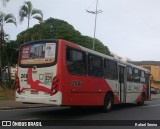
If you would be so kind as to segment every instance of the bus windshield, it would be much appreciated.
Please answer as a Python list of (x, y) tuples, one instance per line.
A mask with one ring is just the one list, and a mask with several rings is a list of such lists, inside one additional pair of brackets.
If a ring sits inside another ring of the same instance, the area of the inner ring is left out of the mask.
[(39, 43), (33, 43), (25, 44), (21, 46), (20, 59), (20, 65), (23, 66), (27, 66), (31, 65), (29, 66), (36, 65), (46, 65), (55, 63), (56, 59), (56, 43), (50, 43), (52, 42), (47, 43), (45, 42), (41, 42)]

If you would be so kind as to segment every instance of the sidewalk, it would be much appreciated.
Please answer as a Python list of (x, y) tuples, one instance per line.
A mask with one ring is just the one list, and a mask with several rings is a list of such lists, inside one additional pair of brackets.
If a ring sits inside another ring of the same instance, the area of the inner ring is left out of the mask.
[(151, 94), (151, 100), (160, 99), (160, 94)]
[[(20, 102), (16, 102), (15, 100), (0, 100), (0, 110), (4, 110), (15, 109), (19, 109), (30, 108), (34, 108), (47, 107), (51, 107), (54, 105), (40, 104), (24, 104)], [(156, 99), (160, 99), (160, 94), (151, 94), (151, 101), (155, 100)]]

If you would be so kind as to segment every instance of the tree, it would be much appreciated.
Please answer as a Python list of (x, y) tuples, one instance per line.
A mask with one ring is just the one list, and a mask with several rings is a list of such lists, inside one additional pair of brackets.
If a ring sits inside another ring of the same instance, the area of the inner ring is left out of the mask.
[[(9, 34), (7, 34), (3, 32), (2, 36), (3, 34), (3, 39), (4, 41), (2, 42), (6, 42), (4, 43), (9, 42), (10, 38)], [(1, 31), (0, 34), (1, 36)], [(3, 48), (3, 43), (2, 46)]]
[[(5, 24), (11, 23), (15, 25), (16, 27), (16, 18), (11, 14), (6, 14), (2, 12), (0, 12), (0, 32), (1, 30), (0, 35), (1, 33), (0, 38), (0, 74), (1, 76), (2, 74), (2, 53), (6, 55), (6, 59), (8, 60), (8, 66), (10, 66), (9, 61), (9, 59), (7, 55), (4, 47), (5, 45), (5, 36), (4, 29), (3, 29)], [(1, 79), (2, 79), (0, 75), (0, 82), (0, 84), (2, 80)]]
[(43, 21), (43, 15), (42, 11), (38, 9), (34, 9), (31, 2), (29, 1), (25, 1), (23, 7), (22, 5), (19, 12), (20, 22), (23, 22), (24, 18), (26, 17), (28, 21), (28, 30), (29, 28), (31, 18), (37, 19), (40, 23), (41, 22)]
[[(79, 31), (75, 30), (73, 26), (69, 24), (65, 21), (57, 19), (51, 18), (48, 19), (43, 22), (44, 23), (34, 25), (32, 28), (28, 29), (28, 36), (26, 40), (26, 42), (27, 42), (40, 39), (54, 39), (52, 38), (58, 39), (62, 39), (70, 41), (77, 44), (85, 47), (88, 48), (92, 49), (93, 38), (92, 38), (88, 36), (83, 36)], [(108, 48), (104, 46), (102, 42), (97, 39), (96, 38), (95, 47), (95, 51), (97, 51), (105, 54), (110, 55), (110, 52)], [(24, 41), (27, 31), (24, 31), (18, 34), (16, 42), (19, 44), (25, 43), (24, 42)]]
[(5, 24), (11, 23), (15, 25), (16, 27), (16, 17), (15, 19), (14, 15), (10, 14), (6, 14), (2, 12), (0, 12), (0, 23), (1, 37), (1, 43), (2, 43), (4, 39), (4, 35), (2, 34), (4, 34), (4, 30), (3, 29)]

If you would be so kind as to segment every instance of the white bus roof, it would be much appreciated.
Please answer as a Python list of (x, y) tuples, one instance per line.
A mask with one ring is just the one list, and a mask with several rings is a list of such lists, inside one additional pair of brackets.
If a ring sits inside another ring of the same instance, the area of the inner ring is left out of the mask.
[(86, 48), (79, 45), (78, 45), (81, 49), (82, 47), (82, 51), (83, 50), (90, 53), (100, 56), (104, 58), (105, 58), (115, 61), (120, 64), (125, 65), (123, 66), (128, 66), (139, 69), (140, 70), (142, 70), (146, 72), (147, 73), (151, 72), (147, 69), (143, 68), (139, 66), (137, 66), (133, 64), (123, 61), (119, 59), (117, 59), (113, 57), (109, 56), (99, 52)]

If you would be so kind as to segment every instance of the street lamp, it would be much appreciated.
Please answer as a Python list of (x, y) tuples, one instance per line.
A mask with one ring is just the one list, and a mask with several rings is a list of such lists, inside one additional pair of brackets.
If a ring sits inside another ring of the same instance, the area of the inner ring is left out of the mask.
[(96, 30), (97, 18), (97, 14), (104, 12), (101, 10), (97, 10), (98, 8), (98, 0), (96, 2), (96, 11), (92, 11), (86, 10), (87, 12), (95, 15), (95, 19), (94, 32), (93, 42), (93, 46), (92, 48), (94, 51), (95, 47), (95, 40)]

